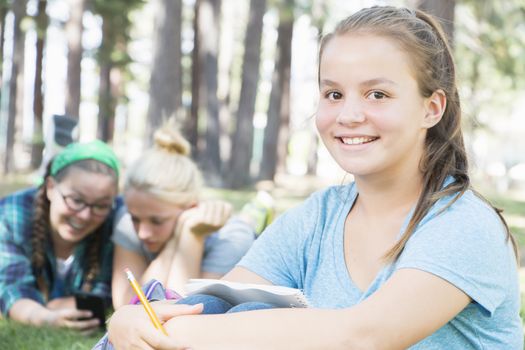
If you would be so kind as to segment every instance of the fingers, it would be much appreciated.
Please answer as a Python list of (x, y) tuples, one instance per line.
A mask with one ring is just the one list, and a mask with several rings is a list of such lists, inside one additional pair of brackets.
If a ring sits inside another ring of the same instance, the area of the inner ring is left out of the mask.
[(95, 330), (98, 326), (99, 328), (100, 323), (99, 319), (94, 318), (91, 318), (87, 319), (76, 319), (66, 320), (64, 323), (65, 327), (76, 330), (81, 331), (88, 331)]
[(193, 315), (202, 313), (203, 309), (203, 304), (190, 305), (178, 304), (174, 304), (152, 303), (153, 307), (159, 318), (161, 322), (165, 322), (170, 319), (177, 316), (186, 315)]
[(202, 206), (204, 207), (205, 213), (205, 217), (209, 223), (213, 225), (222, 226), (230, 217), (233, 210), (233, 206), (229, 203), (224, 201), (218, 200), (213, 201), (209, 201), (203, 202)]
[(66, 309), (62, 309), (56, 311), (58, 321), (58, 325), (64, 327), (81, 331), (89, 331), (95, 329), (100, 325), (100, 321), (92, 316), (92, 312), (88, 310)]
[(193, 227), (198, 226), (202, 228), (207, 227), (208, 229), (213, 231), (218, 229), (223, 226), (230, 217), (233, 209), (232, 205), (226, 202), (222, 201), (206, 201), (199, 204), (194, 210), (192, 219), (193, 223)]
[(172, 339), (170, 337), (158, 332), (155, 332), (150, 334), (144, 334), (144, 338), (145, 342), (151, 345), (153, 349), (160, 350), (174, 350), (183, 349), (182, 347), (178, 346), (178, 344)]

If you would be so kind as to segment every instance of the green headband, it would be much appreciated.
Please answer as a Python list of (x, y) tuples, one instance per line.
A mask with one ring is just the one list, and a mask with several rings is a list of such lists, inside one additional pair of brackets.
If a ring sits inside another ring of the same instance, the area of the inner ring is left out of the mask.
[(111, 148), (105, 143), (99, 140), (97, 140), (87, 143), (74, 143), (70, 144), (55, 156), (51, 168), (51, 176), (55, 176), (62, 169), (78, 161), (90, 159), (98, 161), (108, 166), (115, 171), (118, 178), (119, 172), (119, 165), (117, 157)]

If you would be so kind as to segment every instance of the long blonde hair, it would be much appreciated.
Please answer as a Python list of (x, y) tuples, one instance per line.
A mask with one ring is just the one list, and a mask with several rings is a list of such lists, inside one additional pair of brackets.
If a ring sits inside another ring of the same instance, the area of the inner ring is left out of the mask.
[(155, 145), (150, 149), (144, 152), (128, 169), (124, 186), (124, 190), (135, 189), (151, 194), (157, 198), (175, 205), (184, 206), (197, 202), (202, 186), (202, 176), (196, 164), (189, 158), (190, 150), (190, 144), (185, 140), (172, 123), (168, 123), (154, 133), (154, 139)]

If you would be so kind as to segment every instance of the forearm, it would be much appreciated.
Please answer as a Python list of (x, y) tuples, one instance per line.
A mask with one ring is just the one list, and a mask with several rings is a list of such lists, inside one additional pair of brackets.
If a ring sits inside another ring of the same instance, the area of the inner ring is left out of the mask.
[(176, 248), (177, 244), (176, 237), (172, 237), (166, 244), (162, 250), (154, 260), (149, 263), (141, 276), (137, 276), (142, 285), (152, 279), (156, 279), (165, 285), (167, 285), (168, 277), (172, 262), (174, 260), (177, 249)]
[(23, 323), (37, 326), (48, 325), (51, 323), (52, 317), (52, 311), (47, 308), (39, 303), (31, 299), (21, 299), (14, 303), (9, 311), (9, 317), (13, 320)]
[[(245, 312), (223, 315), (213, 315), (183, 316), (174, 318), (166, 323), (167, 331), (176, 339), (178, 343), (196, 350), (203, 349), (288, 349), (292, 348), (303, 349), (371, 349), (367, 337), (346, 310), (294, 309), (273, 309), (250, 312)], [(204, 329), (206, 336), (202, 336)]]
[(169, 271), (166, 283), (167, 287), (177, 291), (183, 291), (185, 285), (190, 278), (197, 278), (201, 277), (201, 268), (202, 258), (204, 251), (205, 236), (195, 234), (187, 230), (183, 230), (174, 254)]
[(115, 310), (119, 308), (124, 305), (128, 304), (134, 295), (134, 294), (130, 286), (127, 286), (126, 289), (116, 292), (118, 291), (113, 290), (112, 295), (112, 300), (113, 306)]

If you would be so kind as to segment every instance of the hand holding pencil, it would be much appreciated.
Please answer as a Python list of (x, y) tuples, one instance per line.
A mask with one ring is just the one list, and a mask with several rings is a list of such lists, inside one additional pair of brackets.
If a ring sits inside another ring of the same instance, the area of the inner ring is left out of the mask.
[[(156, 313), (152, 308), (135, 278), (129, 269), (124, 270), (133, 289), (139, 298), (151, 322), (157, 330), (155, 330), (148, 326), (148, 320), (145, 316), (139, 305), (126, 305), (117, 309), (110, 319), (108, 325), (108, 338), (115, 349), (126, 348), (143, 348), (145, 343), (153, 348), (157, 347), (161, 344), (171, 344), (165, 348), (177, 348), (172, 346), (177, 340), (173, 337), (178, 333), (174, 332), (174, 325), (170, 324), (169, 320), (177, 316), (196, 315), (202, 313), (203, 309), (203, 304), (192, 305), (178, 304), (169, 301), (156, 303)], [(166, 329), (170, 332), (168, 336)], [(158, 332), (158, 328), (163, 333)], [(164, 325), (160, 322), (166, 322)]]
[(157, 316), (152, 308), (140, 286), (138, 284), (134, 276), (128, 267), (127, 269), (126, 267), (125, 272), (130, 283), (134, 291), (139, 299), (155, 328), (159, 329), (166, 335), (168, 335)]

